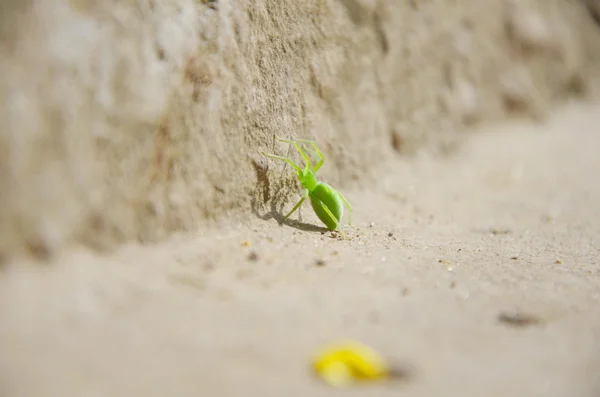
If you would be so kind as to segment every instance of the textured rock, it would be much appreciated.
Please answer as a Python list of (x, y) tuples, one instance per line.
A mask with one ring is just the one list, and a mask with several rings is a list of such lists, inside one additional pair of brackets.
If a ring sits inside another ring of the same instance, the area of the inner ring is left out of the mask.
[(280, 176), (281, 166), (264, 161), (259, 152), (284, 149), (274, 147), (273, 134), (316, 138), (328, 159), (321, 175), (334, 184), (369, 183), (374, 168), (397, 150), (409, 153), (421, 147), (444, 148), (461, 139), (459, 131), (478, 122), (501, 119), (515, 111), (542, 118), (554, 100), (585, 92), (592, 86), (600, 45), (600, 35), (586, 4), (555, 0), (482, 2), (477, 0), (392, 2), (383, 0), (231, 1), (153, 0), (133, 2), (105, 1), (12, 0), (0, 5), (0, 115), (4, 122), (0, 134), (0, 254), (5, 257), (21, 251), (46, 256), (68, 243), (79, 242), (102, 248), (131, 239), (153, 241), (222, 216), (274, 215), (295, 183)]

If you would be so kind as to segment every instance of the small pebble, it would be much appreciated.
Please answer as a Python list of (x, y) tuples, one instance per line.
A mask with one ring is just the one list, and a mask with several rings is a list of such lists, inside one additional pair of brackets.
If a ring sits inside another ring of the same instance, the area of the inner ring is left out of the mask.
[(326, 265), (326, 262), (322, 259), (320, 258), (315, 261), (315, 265), (319, 267), (322, 267)]
[(402, 136), (400, 131), (396, 130), (394, 130), (391, 135), (391, 143), (393, 148), (398, 152), (402, 152), (403, 148), (405, 144), (405, 140)]
[(259, 255), (255, 251), (251, 251), (253, 252), (250, 252), (247, 258), (250, 261), (254, 262), (258, 260), (259, 259)]
[(555, 264), (562, 264), (562, 261), (561, 260), (557, 258), (555, 261)]
[(492, 234), (495, 235), (504, 235), (509, 234), (512, 232), (508, 229), (502, 229), (492, 228), (491, 231)]
[(393, 232), (389, 232), (388, 235), (388, 237), (393, 237), (394, 233)]
[(541, 320), (537, 317), (529, 314), (516, 312), (517, 313), (501, 313), (497, 316), (497, 320), (500, 322), (513, 327), (525, 327), (540, 324)]

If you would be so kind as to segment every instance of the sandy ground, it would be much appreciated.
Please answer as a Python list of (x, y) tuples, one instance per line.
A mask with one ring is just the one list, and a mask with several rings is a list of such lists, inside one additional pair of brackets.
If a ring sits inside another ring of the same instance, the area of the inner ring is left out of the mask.
[[(343, 393), (354, 395), (473, 396), (600, 396), (600, 142), (598, 106), (576, 104), (567, 107), (542, 126), (517, 122), (476, 134), (456, 156), (438, 161), (425, 154), (412, 160), (400, 160), (381, 170), (381, 184), (369, 190), (344, 192), (354, 207), (354, 228), (347, 230), (348, 240), (340, 240), (309, 225), (318, 224), (308, 205), (302, 208), (302, 223), (280, 226), (275, 220), (249, 219), (246, 224), (228, 223), (152, 247), (128, 246), (106, 257), (81, 249), (65, 253), (51, 264), (17, 263), (5, 268), (0, 279), (0, 396), (320, 396), (340, 394), (317, 380), (310, 371), (310, 357), (319, 346), (346, 337), (357, 338), (378, 349), (409, 374), (404, 380), (361, 386)], [(532, 321), (519, 325), (501, 319), (517, 315)]]

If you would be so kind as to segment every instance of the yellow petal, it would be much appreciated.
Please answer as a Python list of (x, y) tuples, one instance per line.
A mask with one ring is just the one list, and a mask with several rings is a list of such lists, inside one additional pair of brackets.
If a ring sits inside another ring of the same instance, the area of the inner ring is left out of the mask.
[(386, 360), (378, 353), (362, 343), (354, 341), (343, 341), (345, 342), (330, 346), (320, 351), (314, 359), (313, 366), (317, 374), (325, 381), (333, 386), (341, 387), (346, 386), (356, 381), (369, 381), (378, 380), (387, 377), (390, 371)]
[(324, 381), (332, 386), (337, 387), (346, 387), (352, 384), (354, 381), (350, 368), (344, 363), (340, 361), (331, 361), (326, 365), (321, 367), (319, 371), (319, 375)]

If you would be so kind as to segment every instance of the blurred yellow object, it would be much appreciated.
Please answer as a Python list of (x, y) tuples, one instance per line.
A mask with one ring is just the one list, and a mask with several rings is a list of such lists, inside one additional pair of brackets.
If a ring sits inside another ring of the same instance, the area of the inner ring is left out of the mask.
[(388, 377), (390, 373), (389, 367), (385, 359), (376, 352), (367, 346), (357, 341), (344, 341), (335, 345), (329, 346), (324, 349), (317, 354), (313, 362), (313, 366), (316, 372), (322, 380), (334, 387), (346, 387), (358, 381), (374, 381), (383, 379)]

